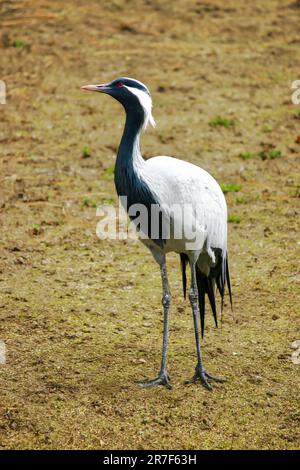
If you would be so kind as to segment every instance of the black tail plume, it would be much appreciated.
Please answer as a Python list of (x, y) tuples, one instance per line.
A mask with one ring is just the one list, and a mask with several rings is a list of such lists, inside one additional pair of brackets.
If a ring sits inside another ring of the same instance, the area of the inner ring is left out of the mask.
[[(228, 256), (223, 257), (220, 250), (215, 250), (217, 261), (216, 265), (211, 269), (209, 275), (207, 276), (201, 272), (198, 266), (196, 264), (196, 275), (198, 291), (199, 305), (201, 329), (202, 339), (204, 335), (205, 319), (205, 296), (207, 295), (209, 300), (216, 326), (218, 326), (215, 296), (215, 283), (216, 285), (221, 297), (221, 311), (223, 310), (225, 287), (227, 283), (231, 307), (232, 309), (232, 296), (228, 260)], [(186, 299), (186, 287), (187, 283), (186, 276), (186, 266), (188, 262), (188, 258), (186, 254), (180, 254), (182, 274), (182, 278), (184, 297)]]
[(201, 272), (197, 265), (196, 267), (196, 274), (198, 290), (199, 302), (200, 317), (201, 325), (201, 334), (203, 339), (204, 334), (205, 318), (205, 295), (207, 294), (213, 314), (216, 326), (218, 326), (217, 319), (216, 305), (215, 301), (214, 282), (214, 278), (210, 276), (207, 276)]

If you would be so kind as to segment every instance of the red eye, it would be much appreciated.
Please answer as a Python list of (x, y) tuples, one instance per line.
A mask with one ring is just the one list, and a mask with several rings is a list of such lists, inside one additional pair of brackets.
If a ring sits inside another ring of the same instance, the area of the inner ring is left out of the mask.
[(119, 82), (115, 85), (118, 87), (123, 87), (124, 86), (122, 82)]

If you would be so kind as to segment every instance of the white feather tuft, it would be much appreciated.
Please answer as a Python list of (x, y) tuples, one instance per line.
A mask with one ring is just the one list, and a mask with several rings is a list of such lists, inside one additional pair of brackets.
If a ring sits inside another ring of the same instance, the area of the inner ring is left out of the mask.
[(156, 125), (155, 121), (152, 114), (152, 100), (150, 95), (142, 90), (137, 88), (133, 87), (126, 86), (127, 89), (137, 97), (144, 111), (145, 117), (143, 125), (143, 129), (146, 129), (148, 125), (149, 124), (155, 127)]

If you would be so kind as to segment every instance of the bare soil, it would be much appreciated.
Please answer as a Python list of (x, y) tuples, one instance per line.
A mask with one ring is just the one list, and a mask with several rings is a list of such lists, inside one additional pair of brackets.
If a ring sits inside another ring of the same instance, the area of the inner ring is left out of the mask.
[[(267, 0), (147, 1), (19, 0), (0, 3), (0, 78), (7, 84), (7, 104), (1, 106), (0, 292), (1, 338), (7, 347), (7, 363), (0, 365), (0, 448), (27, 449), (127, 449), (294, 449), (300, 447), (299, 366), (291, 361), (291, 342), (300, 339), (299, 304), (299, 203), (300, 105), (291, 104), (291, 83), (299, 78), (300, 3), (293, 0)], [(190, 306), (183, 300), (178, 256), (169, 255), (169, 272), (173, 296), (170, 338), (169, 370), (174, 389), (141, 389), (137, 381), (157, 374), (160, 358), (162, 326), (160, 274), (145, 247), (131, 241), (99, 240), (96, 235), (96, 204), (116, 200), (112, 170), (124, 120), (123, 109), (107, 96), (80, 93), (80, 85), (108, 81), (123, 75), (134, 77), (146, 83), (152, 91), (157, 129), (144, 134), (142, 145), (145, 157), (164, 154), (186, 159), (210, 171), (221, 184), (238, 185), (238, 191), (226, 193), (230, 213), (229, 250), (234, 299), (234, 317), (226, 297), (222, 328), (216, 329), (210, 317), (203, 343), (205, 365), (212, 374), (226, 376), (229, 382), (216, 386), (212, 394), (198, 385), (184, 386), (184, 380), (191, 377), (196, 361)], [(82, 158), (84, 146), (90, 147), (90, 157)]]

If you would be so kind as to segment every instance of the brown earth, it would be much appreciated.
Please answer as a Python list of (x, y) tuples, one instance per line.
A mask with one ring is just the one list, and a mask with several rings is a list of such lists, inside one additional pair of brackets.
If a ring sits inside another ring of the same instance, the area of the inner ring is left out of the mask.
[[(6, 364), (1, 365), (0, 444), (2, 448), (205, 449), (291, 449), (300, 447), (299, 366), (291, 361), (291, 342), (300, 339), (299, 304), (299, 185), (299, 162), (300, 106), (291, 103), (291, 83), (299, 78), (299, 27), (300, 3), (293, 0), (239, 1), (141, 1), (25, 0), (0, 3), (0, 77), (7, 85), (7, 104), (1, 106), (1, 198), (0, 287), (1, 337), (7, 348)], [(191, 313), (182, 296), (178, 256), (169, 255), (169, 269), (173, 298), (170, 337), (169, 369), (174, 389), (140, 389), (138, 380), (156, 375), (160, 358), (162, 324), (160, 274), (145, 247), (130, 241), (99, 241), (95, 233), (97, 203), (116, 201), (112, 170), (124, 119), (122, 108), (109, 97), (83, 94), (79, 89), (82, 84), (107, 81), (122, 75), (132, 76), (146, 83), (152, 91), (157, 128), (143, 136), (144, 155), (168, 154), (194, 162), (211, 172), (221, 184), (240, 185), (226, 195), (230, 212), (229, 247), (234, 298), (234, 318), (226, 301), (222, 329), (215, 329), (210, 317), (203, 345), (206, 367), (213, 373), (226, 376), (229, 380), (210, 393), (199, 386), (186, 386), (182, 383), (194, 373), (195, 353)], [(90, 157), (82, 158), (83, 147), (90, 146)]]

